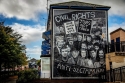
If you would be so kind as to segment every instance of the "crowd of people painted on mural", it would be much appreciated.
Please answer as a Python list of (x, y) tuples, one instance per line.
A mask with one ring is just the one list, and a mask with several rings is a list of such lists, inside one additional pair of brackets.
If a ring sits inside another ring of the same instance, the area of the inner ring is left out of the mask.
[(85, 36), (87, 37), (85, 41), (85, 38), (80, 34), (78, 34), (77, 37), (72, 35), (69, 35), (65, 36), (61, 34), (57, 36), (56, 34), (56, 47), (54, 48), (54, 52), (55, 60), (58, 60), (66, 63), (71, 64), (87, 67), (91, 68), (95, 68), (100, 67), (104, 65), (104, 54), (103, 45), (101, 40), (92, 39), (91, 35)]
[(92, 34), (87, 34), (79, 32), (67, 34), (65, 32), (65, 28), (62, 26), (59, 27), (60, 33), (56, 34), (55, 35), (55, 44), (54, 53), (54, 57), (56, 61), (63, 62), (69, 64), (77, 65), (90, 68), (97, 68), (101, 67), (105, 65), (104, 56), (104, 42), (103, 38), (102, 29), (101, 30), (102, 25), (98, 23), (97, 24), (98, 20), (94, 26), (93, 24), (93, 27), (90, 32)]

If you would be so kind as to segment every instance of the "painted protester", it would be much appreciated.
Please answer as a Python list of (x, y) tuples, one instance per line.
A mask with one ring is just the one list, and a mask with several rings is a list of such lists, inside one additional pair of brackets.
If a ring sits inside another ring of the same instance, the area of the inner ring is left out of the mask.
[(88, 59), (89, 61), (88, 56), (87, 50), (83, 49), (81, 49), (80, 52), (80, 56), (77, 62), (77, 66), (78, 65), (86, 67), (88, 66)]
[(67, 63), (76, 65), (79, 58), (78, 54), (79, 56), (79, 51), (74, 48), (75, 49), (72, 49), (71, 53), (71, 57), (69, 58)]
[(101, 48), (100, 48), (97, 53), (98, 54), (96, 58), (97, 61), (94, 63), (94, 67), (97, 68), (101, 67), (105, 65), (104, 56), (104, 50)]
[(55, 42), (56, 40), (55, 44), (56, 44), (54, 48), (54, 50), (55, 58), (59, 57), (61, 48), (65, 45), (65, 39), (63, 34), (57, 34), (55, 37)]

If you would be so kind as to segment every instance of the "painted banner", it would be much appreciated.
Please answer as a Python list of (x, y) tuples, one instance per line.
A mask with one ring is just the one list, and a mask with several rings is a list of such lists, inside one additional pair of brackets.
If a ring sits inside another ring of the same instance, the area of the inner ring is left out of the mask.
[(78, 78), (85, 79), (98, 79), (101, 74), (103, 78), (105, 78), (105, 74), (104, 72), (106, 71), (105, 60), (105, 44), (107, 41), (107, 11), (102, 10), (77, 10), (63, 9), (65, 10), (57, 9), (53, 9), (53, 40), (52, 61), (52, 78), (55, 79), (80, 79)]
[(66, 34), (76, 33), (76, 31), (74, 21), (72, 21), (64, 23), (65, 30)]
[(78, 33), (79, 32), (90, 34), (91, 26), (91, 20), (81, 19), (79, 21)]

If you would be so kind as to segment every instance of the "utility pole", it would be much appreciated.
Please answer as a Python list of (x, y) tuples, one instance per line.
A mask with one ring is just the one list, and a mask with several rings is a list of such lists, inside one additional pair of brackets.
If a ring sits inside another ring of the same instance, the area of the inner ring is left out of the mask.
[(47, 16), (49, 12), (48, 13), (49, 7), (48, 6), (49, 4), (48, 3), (49, 1), (52, 2), (51, 0), (47, 0), (47, 8), (46, 6), (47, 12)]
[(50, 0), (47, 0), (47, 8), (46, 6), (47, 12), (47, 16), (48, 14), (48, 1)]

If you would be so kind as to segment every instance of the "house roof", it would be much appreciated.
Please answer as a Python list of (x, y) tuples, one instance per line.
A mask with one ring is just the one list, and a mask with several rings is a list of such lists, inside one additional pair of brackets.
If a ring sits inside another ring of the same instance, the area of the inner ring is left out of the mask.
[(114, 33), (119, 31), (120, 30), (121, 30), (125, 32), (125, 30), (120, 27), (120, 28), (117, 29), (111, 32), (110, 35)]
[(97, 7), (110, 8), (110, 6), (107, 6), (95, 4), (82, 2), (76, 1), (69, 1), (71, 2), (66, 2), (53, 4), (49, 5), (51, 6), (78, 6), (91, 7), (95, 7), (93, 8)]
[(50, 10), (55, 7), (56, 8), (61, 8), (59, 7), (64, 8), (78, 9), (95, 9), (96, 11), (96, 9), (100, 10), (104, 9), (102, 10), (108, 10), (112, 7), (108, 6), (101, 5), (89, 3), (76, 1), (71, 1), (69, 2), (65, 2), (53, 4), (50, 4), (50, 8), (48, 18), (47, 27), (47, 31), (49, 26), (51, 25), (49, 24), (50, 18), (51, 15), (49, 14), (53, 11)]

